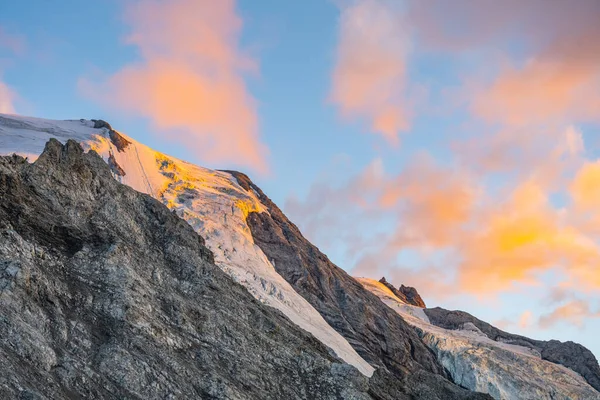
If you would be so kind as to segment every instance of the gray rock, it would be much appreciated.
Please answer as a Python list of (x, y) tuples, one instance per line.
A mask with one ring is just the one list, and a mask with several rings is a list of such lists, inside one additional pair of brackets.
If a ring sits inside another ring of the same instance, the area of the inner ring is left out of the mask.
[(129, 146), (132, 143), (126, 139), (115, 130), (112, 127), (109, 123), (103, 120), (97, 120), (93, 119), (90, 121), (94, 122), (94, 129), (100, 129), (105, 128), (108, 132), (112, 143), (117, 149), (117, 150), (121, 152)]
[(123, 169), (117, 162), (114, 156), (111, 151), (107, 163), (112, 172), (116, 175), (122, 177), (126, 175), (126, 173)]
[(190, 226), (157, 201), (116, 182), (103, 160), (93, 152), (85, 154), (77, 143), (70, 141), (64, 146), (52, 139), (38, 160), (32, 164), (17, 156), (0, 158), (0, 398), (5, 399), (326, 399), (370, 399), (371, 386), (368, 379), (351, 366), (341, 363), (324, 345), (289, 321), (282, 313), (258, 303), (241, 285), (235, 283), (214, 264), (213, 256)]
[(233, 171), (227, 171), (236, 177), (239, 184), (247, 190), (255, 190), (269, 213), (250, 213), (247, 222), (256, 243), (270, 260), (274, 260), (275, 269), (316, 309), (331, 326), (344, 336), (359, 354), (372, 365), (381, 368), (371, 381), (372, 392), (380, 399), (395, 398), (393, 393), (400, 391), (410, 398), (436, 399), (491, 398), (487, 395), (467, 391), (449, 381), (447, 373), (410, 325), (343, 270), (334, 265), (328, 258), (302, 236), (299, 230), (281, 211), (246, 175)]
[(418, 307), (425, 308), (426, 306), (423, 300), (417, 291), (414, 287), (409, 287), (402, 284), (397, 290), (392, 284), (387, 281), (385, 277), (383, 277), (378, 281), (385, 285), (389, 289), (401, 300), (407, 304), (413, 305)]

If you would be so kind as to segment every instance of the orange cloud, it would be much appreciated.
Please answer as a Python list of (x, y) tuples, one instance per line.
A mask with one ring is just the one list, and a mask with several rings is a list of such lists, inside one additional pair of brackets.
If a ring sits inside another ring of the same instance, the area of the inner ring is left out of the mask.
[[(546, 125), (551, 122), (600, 121), (600, 25), (598, 21), (600, 13), (600, 3), (596, 0), (579, 0), (574, 8), (570, 2), (535, 0), (478, 1), (458, 0), (450, 2), (442, 0), (431, 0), (426, 2), (416, 1), (408, 3), (409, 22), (413, 25), (420, 48), (437, 51), (446, 51), (457, 59), (463, 54), (482, 56), (488, 60), (484, 69), (469, 72), (463, 97), (467, 98), (472, 112), (477, 116), (489, 122), (520, 126), (534, 124)], [(484, 75), (492, 78), (487, 80), (473, 77)], [(519, 50), (515, 51), (515, 43), (519, 43)]]
[(99, 85), (82, 79), (81, 87), (85, 94), (116, 110), (148, 118), (157, 130), (168, 133), (208, 162), (233, 162), (249, 166), (261, 172), (267, 171), (267, 148), (259, 141), (256, 102), (248, 91), (242, 74), (256, 69), (254, 62), (242, 53), (238, 44), (242, 21), (236, 14), (234, 1), (184, 0), (162, 1), (153, 0), (135, 2), (127, 7), (125, 20), (133, 29), (126, 42), (138, 47), (142, 61), (127, 65)]
[[(354, 259), (354, 273), (374, 277), (383, 274), (394, 276), (393, 270), (398, 267), (398, 255), (405, 250), (445, 254), (444, 268), (428, 265), (429, 274), (436, 277), (436, 288), (453, 285), (465, 293), (487, 296), (514, 289), (518, 284), (538, 284), (540, 275), (549, 271), (583, 290), (600, 290), (600, 276), (596, 268), (600, 260), (600, 222), (594, 230), (582, 228), (576, 209), (569, 204), (558, 208), (549, 200), (552, 193), (561, 192), (574, 175), (580, 176), (589, 174), (575, 168), (582, 162), (583, 142), (579, 131), (570, 127), (553, 135), (548, 146), (532, 146), (533, 150), (541, 152), (533, 157), (526, 151), (506, 165), (507, 173), (516, 174), (502, 187), (490, 186), (479, 173), (477, 164), (460, 168), (455, 165), (439, 165), (429, 157), (418, 157), (409, 162), (398, 175), (391, 175), (386, 172), (381, 161), (372, 163), (361, 173), (339, 188), (332, 183), (319, 185), (319, 190), (312, 190), (305, 205), (296, 199), (286, 205), (286, 211), (303, 226), (307, 226), (321, 238), (330, 235), (347, 247), (347, 255)], [(431, 279), (421, 279), (422, 269), (411, 272), (400, 268), (397, 276), (404, 276), (406, 283), (423, 285), (424, 290), (434, 287)], [(590, 178), (576, 178), (575, 183), (583, 180), (585, 184), (572, 184), (574, 188), (583, 187), (595, 191), (595, 174)], [(522, 146), (522, 136), (514, 135), (512, 145)], [(541, 134), (532, 143), (542, 143), (549, 140)], [(388, 226), (392, 224), (389, 230), (377, 232), (379, 226)], [(370, 233), (361, 239), (360, 231)]]
[(600, 161), (599, 161), (585, 163), (578, 172), (570, 186), (570, 194), (576, 206), (584, 210), (595, 210), (600, 211)]
[(336, 64), (333, 72), (330, 99), (338, 108), (343, 118), (364, 120), (369, 124), (372, 131), (381, 135), (390, 143), (397, 145), (399, 132), (408, 130), (410, 125), (411, 105), (405, 94), (406, 86), (406, 59), (410, 44), (405, 26), (402, 22), (402, 13), (397, 4), (386, 0), (359, 0), (341, 5), (341, 13), (339, 25), (339, 39)]
[(584, 327), (584, 321), (589, 318), (600, 318), (600, 310), (593, 312), (588, 302), (581, 300), (573, 300), (557, 308), (549, 314), (544, 315), (539, 318), (539, 326), (544, 329), (550, 328), (560, 322), (567, 322), (580, 328)]
[(524, 329), (530, 327), (532, 322), (533, 315), (531, 311), (527, 310), (521, 314), (519, 321), (519, 326)]
[[(556, 120), (561, 121), (575, 120), (580, 121), (600, 121), (600, 55), (593, 65), (576, 65), (569, 59), (533, 59), (522, 68), (506, 67), (490, 86), (483, 86), (473, 97), (472, 109), (475, 114), (489, 121), (506, 123), (512, 125), (522, 125), (534, 123), (543, 124)], [(598, 48), (583, 51), (593, 51), (600, 54), (600, 46)]]
[(548, 124), (554, 122), (591, 121), (600, 122), (600, 114), (600, 28), (598, 17), (600, 13), (600, 3), (595, 0), (582, 0), (574, 7), (562, 2), (538, 2), (538, 7), (531, 7), (531, 2), (519, 2), (510, 15), (514, 19), (509, 21), (516, 24), (516, 31), (523, 33), (519, 38), (528, 44), (529, 59), (500, 67), (500, 73), (488, 84), (481, 84), (472, 97), (471, 109), (478, 116), (488, 121), (513, 125)]
[(506, 203), (493, 206), (477, 223), (477, 229), (459, 238), (460, 244), (458, 250), (462, 258), (458, 271), (458, 279), (461, 287), (474, 293), (495, 293), (508, 289), (516, 282), (535, 282), (535, 273), (556, 268), (564, 270), (582, 285), (596, 285), (596, 282), (586, 281), (585, 275), (594, 269), (600, 259), (600, 251), (595, 241), (570, 224), (568, 218), (559, 210), (554, 209), (548, 200), (547, 195), (535, 182), (524, 182), (516, 188)]
[(400, 225), (393, 240), (398, 248), (411, 246), (440, 247), (448, 245), (452, 242), (458, 228), (469, 220), (477, 199), (478, 189), (464, 172), (438, 165), (430, 157), (422, 157), (416, 159), (411, 163), (396, 177), (387, 182), (382, 192), (379, 204), (385, 209), (395, 208), (400, 210)]

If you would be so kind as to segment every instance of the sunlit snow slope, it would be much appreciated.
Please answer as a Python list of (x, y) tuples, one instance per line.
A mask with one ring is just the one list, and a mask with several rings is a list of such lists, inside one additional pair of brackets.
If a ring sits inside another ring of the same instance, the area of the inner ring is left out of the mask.
[(496, 399), (509, 400), (537, 400), (600, 399), (600, 394), (591, 387), (580, 375), (568, 368), (544, 360), (530, 348), (494, 341), (481, 332), (475, 325), (468, 323), (458, 330), (448, 330), (432, 325), (422, 308), (406, 304), (401, 300), (388, 288), (378, 281), (366, 278), (356, 278), (365, 288), (375, 294), (387, 305), (401, 315), (409, 323), (421, 331), (420, 335), (427, 346), (433, 350), (441, 364), (448, 370), (456, 383), (471, 390), (488, 393)]
[(86, 151), (92, 149), (99, 153), (110, 165), (116, 179), (138, 191), (146, 193), (160, 200), (188, 222), (206, 241), (207, 246), (213, 251), (217, 265), (229, 274), (232, 278), (246, 287), (258, 300), (280, 310), (297, 325), (309, 332), (330, 348), (344, 361), (354, 366), (364, 374), (371, 376), (374, 369), (355, 352), (346, 339), (336, 332), (306, 300), (296, 292), (276, 271), (259, 247), (255, 245), (245, 218), (250, 211), (265, 211), (255, 193), (244, 190), (230, 174), (200, 167), (157, 152), (119, 132), (111, 131), (111, 127), (93, 128), (100, 125), (88, 120), (58, 121), (0, 114), (0, 155), (7, 155), (15, 153), (28, 157), (30, 161), (35, 160), (42, 151), (48, 139), (55, 138), (62, 142), (73, 139), (81, 143)]

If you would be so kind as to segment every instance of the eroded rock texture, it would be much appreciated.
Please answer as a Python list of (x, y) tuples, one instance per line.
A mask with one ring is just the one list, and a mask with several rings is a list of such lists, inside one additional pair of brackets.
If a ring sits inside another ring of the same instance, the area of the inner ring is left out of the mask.
[(447, 373), (411, 327), (398, 315), (344, 271), (336, 266), (301, 234), (299, 230), (280, 210), (246, 175), (230, 170), (243, 188), (257, 192), (268, 213), (249, 213), (248, 223), (256, 243), (273, 263), (276, 269), (295, 289), (315, 307), (330, 325), (345, 337), (360, 355), (372, 365), (380, 367), (380, 386), (396, 385), (397, 389), (409, 396), (432, 399), (490, 398), (486, 395), (467, 391), (450, 382)]
[(425, 303), (419, 294), (417, 290), (413, 287), (406, 286), (402, 284), (399, 288), (395, 288), (392, 284), (387, 281), (385, 277), (383, 277), (378, 281), (385, 285), (389, 289), (401, 300), (406, 304), (413, 305), (418, 307), (425, 308), (426, 307)]
[(120, 184), (113, 179), (107, 165), (93, 152), (85, 154), (77, 143), (70, 141), (65, 146), (52, 139), (34, 165), (17, 156), (0, 158), (0, 399), (189, 399), (370, 399), (368, 379), (351, 366), (341, 363), (325, 346), (293, 324), (279, 312), (257, 302), (247, 291), (214, 265), (213, 256), (190, 226), (157, 201)]

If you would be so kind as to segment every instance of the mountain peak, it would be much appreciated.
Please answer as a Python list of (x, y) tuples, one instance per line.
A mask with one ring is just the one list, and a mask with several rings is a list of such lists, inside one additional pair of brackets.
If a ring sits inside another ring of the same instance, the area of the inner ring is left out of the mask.
[(383, 277), (378, 281), (383, 284), (388, 288), (401, 300), (408, 304), (423, 308), (426, 308), (426, 305), (416, 289), (413, 287), (406, 286), (402, 284), (399, 288), (395, 288), (392, 284), (387, 281), (385, 277)]

